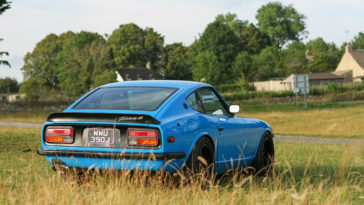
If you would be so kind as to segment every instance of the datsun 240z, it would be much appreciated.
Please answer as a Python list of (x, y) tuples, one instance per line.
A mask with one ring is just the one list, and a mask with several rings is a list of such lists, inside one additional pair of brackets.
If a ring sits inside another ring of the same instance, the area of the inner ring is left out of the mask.
[(228, 105), (215, 89), (211, 85), (197, 82), (179, 81), (153, 81), (130, 81), (103, 85), (91, 91), (72, 104), (62, 112), (51, 114), (42, 127), (41, 138), (42, 149), (38, 150), (38, 154), (45, 156), (47, 161), (53, 166), (61, 165), (65, 167), (76, 168), (143, 170), (175, 172), (185, 167), (197, 172), (212, 166), (215, 173), (223, 173), (229, 170), (242, 169), (249, 166), (265, 174), (271, 170), (274, 154), (273, 133), (271, 127), (265, 122), (261, 120), (234, 116), (239, 110), (239, 105)]

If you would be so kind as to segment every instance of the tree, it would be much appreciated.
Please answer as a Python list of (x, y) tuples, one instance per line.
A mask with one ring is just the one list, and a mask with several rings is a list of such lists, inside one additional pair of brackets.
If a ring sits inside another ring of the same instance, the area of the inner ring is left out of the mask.
[[(6, 0), (0, 0), (0, 15), (8, 9), (10, 9), (10, 2), (9, 2)], [(5, 65), (11, 67), (10, 63), (6, 60), (1, 60), (0, 58), (0, 65)], [(0, 51), (0, 57), (2, 57), (4, 55), (8, 56), (9, 54), (8, 52), (4, 51)], [(1, 41), (4, 39), (0, 38), (0, 42)]]
[(195, 63), (194, 63), (192, 68), (193, 72), (193, 79), (196, 81), (204, 82), (213, 84), (217, 84), (224, 81), (226, 77), (226, 74), (222, 72), (222, 71), (219, 66), (219, 63), (217, 58), (212, 52), (207, 50), (199, 53), (198, 54), (195, 58)]
[(253, 59), (254, 64), (256, 65), (258, 69), (257, 74), (257, 80), (268, 80), (275, 77), (279, 77), (283, 76), (281, 61), (281, 53), (280, 53), (277, 45), (273, 45), (271, 46), (266, 48), (262, 50), (259, 54), (254, 56)]
[(162, 52), (164, 44), (164, 37), (159, 34), (152, 29), (154, 28), (146, 28), (144, 32), (145, 38), (144, 46), (145, 52), (145, 63), (150, 62), (152, 70), (157, 74), (159, 73), (159, 69), (161, 65)]
[(42, 79), (33, 77), (26, 80), (21, 84), (20, 88), (20, 92), (26, 94), (26, 97), (27, 99), (32, 101), (36, 101), (40, 98), (42, 94), (46, 92), (46, 88), (42, 87), (43, 84), (44, 86), (44, 82)]
[(59, 90), (59, 78), (58, 66), (56, 62), (56, 57), (61, 51), (64, 45), (74, 34), (73, 32), (69, 31), (58, 36), (54, 34), (50, 34), (36, 44), (36, 46), (31, 53), (27, 53), (24, 59), (24, 65), (22, 69), (25, 80), (31, 78), (35, 78), (42, 79), (43, 84), (42, 87), (48, 89), (44, 89), (45, 93), (51, 90)]
[(280, 50), (288, 41), (299, 41), (302, 37), (305, 32), (305, 24), (304, 22), (305, 16), (297, 12), (291, 5), (287, 6), (282, 5), (280, 2), (271, 2), (258, 9), (256, 17), (258, 21), (258, 26), (260, 29), (271, 37), (271, 39), (277, 43)]
[(240, 73), (243, 75), (243, 79), (249, 81), (253, 80), (253, 79), (257, 72), (257, 70), (253, 62), (252, 58), (249, 54), (248, 52), (241, 52), (236, 56), (235, 61), (233, 66), (234, 70), (238, 73)]
[(129, 24), (120, 25), (118, 29), (114, 30), (111, 35), (108, 39), (108, 43), (111, 47), (116, 65), (122, 67), (144, 67), (149, 61), (153, 70), (157, 75), (159, 72), (160, 64), (163, 46), (164, 44), (164, 37), (156, 32), (151, 28), (147, 28), (144, 30), (136, 25), (131, 23)]
[(10, 9), (10, 3), (12, 3), (6, 0), (0, 0), (0, 15), (4, 12), (6, 11), (4, 10)]
[(7, 77), (5, 78), (0, 78), (0, 93), (13, 93), (18, 92), (19, 88), (19, 87), (18, 83), (16, 79), (12, 79), (12, 78)]
[(338, 49), (334, 43), (326, 43), (322, 38), (318, 38), (314, 40), (312, 40), (307, 43), (308, 55), (310, 55), (312, 59), (308, 66), (308, 71), (311, 72), (330, 72), (335, 70), (341, 58), (341, 53), (340, 49)]
[(249, 26), (247, 26), (242, 29), (240, 37), (242, 46), (244, 51), (246, 51), (250, 54), (257, 54), (263, 49), (272, 45), (272, 43), (270, 37), (259, 29), (253, 24), (249, 24)]
[[(196, 43), (193, 54), (192, 55), (194, 59), (193, 62), (193, 72), (199, 73), (194, 75), (194, 79), (198, 81), (197, 76), (211, 80), (208, 82), (215, 84), (223, 84), (230, 83), (237, 79), (240, 76), (236, 76), (232, 68), (233, 63), (237, 54), (240, 50), (238, 37), (233, 32), (230, 27), (218, 21), (214, 21), (208, 25), (199, 39)], [(207, 59), (211, 59), (215, 60), (216, 57), (216, 62), (210, 63), (202, 63)], [(215, 77), (205, 77), (208, 75), (212, 75), (212, 71), (216, 72)], [(204, 68), (200, 65), (204, 65), (209, 67)]]
[(163, 51), (162, 58), (162, 66), (164, 77), (165, 79), (184, 80), (188, 80), (192, 79), (192, 73), (187, 59), (188, 57), (188, 48), (184, 47), (181, 43), (172, 43), (174, 44), (166, 45)]
[(305, 44), (301, 42), (295, 42), (293, 43), (288, 45), (286, 49), (282, 50), (282, 55), (284, 70), (284, 76), (287, 76), (293, 73), (303, 73), (307, 72), (307, 67), (309, 60), (309, 56), (306, 56), (307, 52), (306, 53), (307, 49)]
[(351, 42), (351, 45), (353, 49), (364, 49), (364, 34), (363, 32), (359, 32), (358, 35), (357, 34)]
[(143, 29), (134, 24), (131, 23), (129, 24), (120, 25), (118, 29), (114, 30), (108, 39), (108, 43), (112, 50), (114, 57), (115, 62), (117, 66), (126, 67), (144, 67), (146, 63), (145, 57), (144, 40), (144, 33)]
[[(0, 58), (0, 65), (5, 65), (11, 67), (10, 63), (6, 60), (1, 60)], [(5, 51), (0, 51), (0, 57), (2, 57), (4, 55), (9, 56), (9, 53)], [(3, 39), (0, 39), (1, 42)]]
[(216, 15), (215, 21), (218, 22), (222, 23), (230, 27), (235, 34), (235, 35), (239, 37), (241, 35), (241, 31), (247, 26), (248, 22), (249, 21), (243, 21), (237, 18), (237, 15), (232, 13), (229, 13), (225, 14), (221, 14), (217, 16)]
[(60, 88), (68, 95), (77, 97), (93, 88), (106, 83), (114, 82), (116, 78), (116, 75), (113, 69), (114, 68), (114, 64), (110, 47), (107, 44), (103, 37), (96, 33), (82, 31), (74, 35), (64, 46), (56, 60), (58, 67), (60, 82)]

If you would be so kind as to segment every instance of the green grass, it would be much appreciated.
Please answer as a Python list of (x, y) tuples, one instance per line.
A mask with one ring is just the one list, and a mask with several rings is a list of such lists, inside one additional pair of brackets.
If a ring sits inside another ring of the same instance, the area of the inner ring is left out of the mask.
[(36, 155), (35, 151), (40, 148), (39, 129), (19, 129), (0, 127), (0, 204), (121, 204), (255, 204), (364, 204), (364, 146), (309, 144), (276, 142), (276, 149), (275, 172), (272, 178), (262, 178), (243, 175), (234, 175), (220, 181), (210, 182), (209, 188), (202, 190), (200, 182), (195, 182), (191, 186), (183, 187), (174, 186), (172, 182), (161, 184), (161, 178), (157, 176), (149, 179), (145, 175), (130, 177), (127, 172), (117, 176), (98, 176), (79, 186), (74, 180), (64, 180), (62, 176), (53, 172), (43, 157)]
[[(339, 103), (309, 104), (307, 109), (304, 108), (302, 104), (297, 109), (294, 103), (288, 104), (261, 104), (252, 102), (250, 103), (243, 103), (241, 106), (241, 111), (237, 116), (257, 118), (264, 120), (272, 126), (276, 134), (281, 135), (312, 136), (310, 137), (341, 138), (349, 138), (364, 139), (364, 127), (361, 125), (364, 118), (364, 102), (347, 102)], [(28, 122), (33, 123), (43, 123), (47, 118), (51, 111), (24, 111), (4, 112), (0, 112), (0, 121)]]
[(313, 109), (290, 111), (273, 111), (269, 112), (265, 111), (261, 112), (245, 112), (239, 113), (239, 116), (256, 118), (264, 120), (270, 124), (277, 135), (283, 135), (310, 136), (315, 137), (338, 138), (351, 138), (364, 139), (364, 128), (363, 124), (364, 114), (364, 103), (351, 105), (343, 104), (343, 106), (335, 104), (325, 108), (319, 109)]
[(240, 103), (241, 114), (242, 113), (247, 113), (268, 112), (289, 112), (304, 111), (311, 110), (330, 109), (345, 108), (349, 108), (356, 107), (364, 105), (364, 102), (352, 101), (354, 102), (341, 102), (319, 103), (313, 103), (311, 102), (307, 103), (307, 108), (304, 107), (304, 104), (301, 100), (299, 103), (298, 109), (295, 102), (289, 103), (266, 103), (268, 104), (261, 103), (257, 103), (252, 101), (250, 102), (246, 102)]
[(0, 121), (20, 122), (35, 123), (44, 123), (49, 115), (53, 112), (49, 111), (27, 111), (23, 110), (21, 111), (10, 111), (12, 112), (6, 111), (0, 111)]

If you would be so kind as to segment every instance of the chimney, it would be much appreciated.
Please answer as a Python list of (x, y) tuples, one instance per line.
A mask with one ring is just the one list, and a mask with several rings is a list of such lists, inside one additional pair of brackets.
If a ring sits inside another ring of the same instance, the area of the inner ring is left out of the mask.
[(151, 70), (151, 64), (149, 60), (146, 64), (146, 68), (150, 70)]
[(305, 52), (305, 55), (306, 59), (307, 59), (312, 62), (313, 60), (313, 56), (311, 56), (309, 51), (308, 48)]
[(351, 51), (351, 47), (350, 44), (346, 44), (345, 48), (345, 52), (348, 53)]

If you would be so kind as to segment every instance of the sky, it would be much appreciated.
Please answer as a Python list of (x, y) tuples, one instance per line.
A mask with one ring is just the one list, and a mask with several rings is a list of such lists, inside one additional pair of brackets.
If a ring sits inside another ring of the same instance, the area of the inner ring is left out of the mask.
[[(0, 66), (0, 78), (7, 77), (15, 78), (20, 82), (24, 80), (20, 69), (23, 65), (23, 58), (27, 52), (32, 52), (37, 42), (41, 41), (45, 36), (51, 33), (60, 34), (70, 30), (76, 32), (84, 30), (103, 34), (109, 34), (121, 24), (134, 23), (142, 28), (151, 27), (164, 36), (165, 44), (181, 42), (188, 47), (204, 30), (208, 23), (212, 22), (218, 14), (235, 13), (239, 19), (248, 21), (256, 24), (255, 13), (261, 6), (267, 4), (270, 0), (136, 0), (42, 0), (10, 0), (12, 8), (4, 12), (0, 17), (0, 38), (4, 39), (0, 44), (0, 51), (7, 51), (11, 55), (1, 58), (9, 61), (11, 68)], [(333, 42), (340, 47), (343, 42), (349, 41), (360, 32), (364, 32), (364, 5), (363, 0), (280, 0), (283, 5), (291, 5), (300, 13), (305, 15), (306, 29), (308, 33), (305, 42), (321, 36), (326, 42)]]

